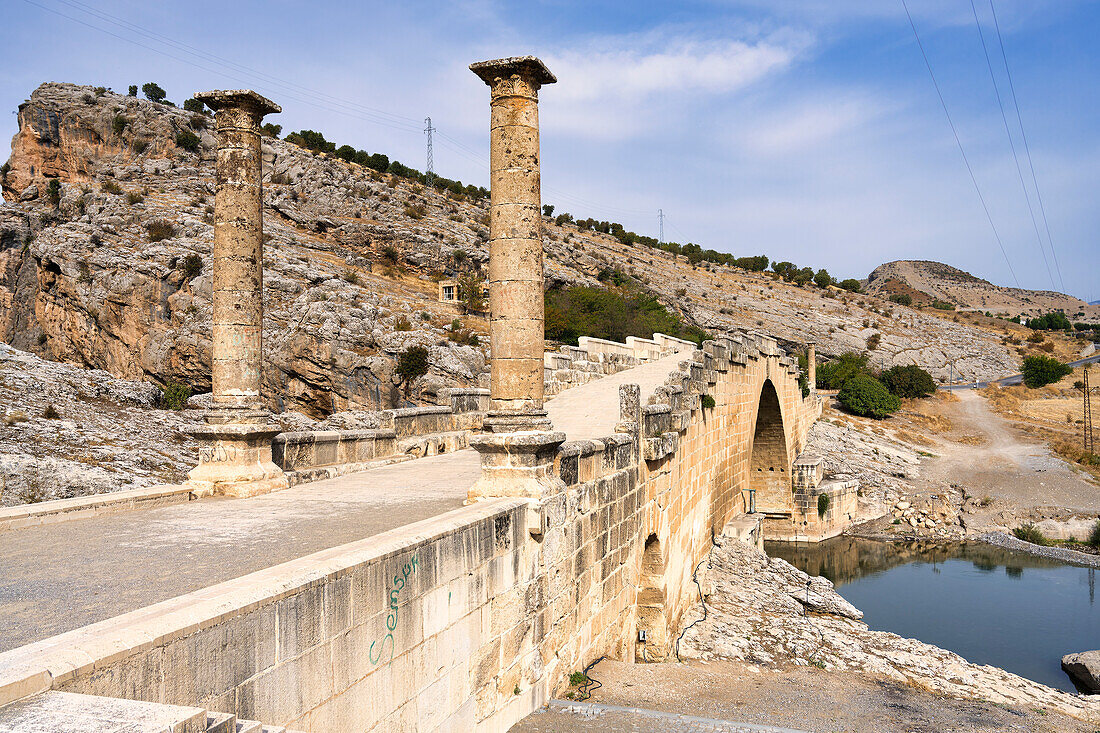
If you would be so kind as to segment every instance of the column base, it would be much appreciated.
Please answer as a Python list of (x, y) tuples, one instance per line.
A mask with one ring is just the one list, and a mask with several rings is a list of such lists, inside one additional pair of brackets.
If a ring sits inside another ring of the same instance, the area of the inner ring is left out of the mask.
[(530, 411), (521, 413), (509, 412), (501, 412), (490, 410), (484, 419), (482, 429), (487, 432), (505, 434), (512, 433), (538, 431), (548, 432), (552, 430), (552, 424), (545, 410)]
[(565, 485), (553, 472), (553, 466), (558, 447), (565, 441), (566, 437), (562, 432), (525, 431), (509, 433), (496, 433), (471, 436), (470, 445), (481, 454), (482, 473), (480, 478), (468, 492), (468, 502), (483, 498), (520, 497), (540, 500), (545, 496), (565, 491)]
[(199, 464), (189, 472), (186, 484), (199, 496), (221, 495), (241, 498), (255, 496), (288, 488), (289, 484), (284, 472), (272, 461), (271, 446), (272, 438), (281, 432), (278, 426), (268, 423), (215, 423), (192, 426), (184, 431), (201, 440)]

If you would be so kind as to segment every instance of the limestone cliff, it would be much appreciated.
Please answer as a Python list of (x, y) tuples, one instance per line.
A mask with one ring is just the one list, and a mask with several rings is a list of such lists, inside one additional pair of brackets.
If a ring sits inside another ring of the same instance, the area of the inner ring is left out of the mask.
[[(210, 294), (209, 259), (212, 240), (213, 146), (210, 117), (81, 85), (43, 83), (21, 106), (0, 205), (0, 339), (45, 358), (100, 368), (124, 378), (187, 382), (200, 391), (209, 388)], [(485, 341), (474, 347), (448, 329), (453, 319), (484, 335), (485, 320), (463, 316), (456, 305), (437, 303), (435, 278), (479, 270), (487, 259), (487, 202), (434, 191), (269, 137), (264, 143), (265, 255), (264, 388), (276, 409), (296, 409), (318, 417), (343, 409), (371, 409), (432, 400), (440, 387), (480, 383), (485, 372)], [(864, 347), (871, 334), (882, 333), (873, 357), (876, 365), (918, 362), (940, 377), (951, 369), (975, 377), (1001, 376), (1017, 369), (1016, 357), (997, 341), (998, 334), (883, 302), (781, 283), (764, 274), (688, 262), (653, 249), (626, 246), (606, 235), (544, 219), (545, 276), (549, 284), (595, 284), (602, 269), (618, 268), (683, 318), (716, 333), (737, 327), (757, 330), (794, 343), (815, 339), (824, 355)], [(396, 357), (411, 344), (429, 348), (430, 373), (406, 385), (393, 375)], [(192, 151), (175, 144), (183, 131), (199, 138)]]

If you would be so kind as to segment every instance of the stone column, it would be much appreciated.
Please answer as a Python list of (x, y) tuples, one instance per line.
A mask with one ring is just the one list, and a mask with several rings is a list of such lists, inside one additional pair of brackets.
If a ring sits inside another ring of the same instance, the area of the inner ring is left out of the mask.
[(814, 342), (807, 342), (807, 372), (808, 386), (812, 394), (816, 391), (816, 348)]
[(544, 408), (544, 318), (538, 96), (540, 87), (557, 81), (540, 59), (524, 56), (473, 63), (469, 68), (491, 87), (490, 183), (491, 187), (489, 287), (491, 361), (490, 410), (485, 427), (494, 432), (551, 429)]
[(469, 68), (491, 88), (490, 182), (491, 186), (489, 279), (491, 362), (490, 403), (484, 426), (489, 434), (474, 437), (470, 442), (482, 457), (482, 476), (469, 492), (469, 500), (503, 496), (517, 496), (529, 499), (529, 531), (536, 537), (542, 536), (545, 498), (566, 488), (552, 469), (558, 446), (566, 439), (564, 433), (552, 431), (544, 407), (544, 318), (538, 108), (538, 89), (557, 80), (542, 62), (531, 55), (473, 63)]
[(188, 474), (198, 493), (249, 496), (287, 487), (287, 478), (271, 459), (271, 439), (280, 431), (261, 404), (262, 326), (262, 209), (260, 124), (264, 115), (282, 111), (279, 106), (251, 90), (210, 91), (193, 96), (215, 110), (217, 139), (215, 213), (212, 271), (213, 326), (212, 341), (212, 408), (204, 416), (206, 424), (192, 427), (188, 432), (202, 440), (199, 465)]

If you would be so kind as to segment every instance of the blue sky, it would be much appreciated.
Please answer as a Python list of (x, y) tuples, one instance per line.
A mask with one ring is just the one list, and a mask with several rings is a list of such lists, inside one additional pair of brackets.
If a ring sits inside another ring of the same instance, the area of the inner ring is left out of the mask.
[(15, 108), (43, 80), (125, 87), (157, 80), (177, 104), (197, 90), (251, 86), (281, 103), (283, 131), (312, 128), (332, 139), (424, 168), (423, 119), (430, 114), (438, 130), (434, 156), (439, 174), (487, 184), (488, 90), (465, 67), (472, 61), (531, 52), (542, 57), (560, 81), (541, 92), (544, 201), (565, 212), (622, 222), (627, 228), (656, 236), (658, 207), (666, 213), (666, 237), (744, 255), (759, 254), (831, 270), (834, 275), (863, 277), (879, 263), (902, 258), (942, 260), (1000, 284), (1064, 290), (1091, 300), (1100, 298), (1100, 207), (1100, 77), (1100, 3), (1071, 0), (994, 0), (1053, 243), (1052, 254), (1037, 204), (988, 0), (975, 0), (1045, 249), (1040, 249), (1006, 136), (969, 0), (907, 0), (1013, 271), (997, 245), (898, 0), (720, 0), (658, 3), (555, 0), (385, 3), (36, 0), (0, 0), (7, 31), (0, 52), (0, 136), (15, 133)]

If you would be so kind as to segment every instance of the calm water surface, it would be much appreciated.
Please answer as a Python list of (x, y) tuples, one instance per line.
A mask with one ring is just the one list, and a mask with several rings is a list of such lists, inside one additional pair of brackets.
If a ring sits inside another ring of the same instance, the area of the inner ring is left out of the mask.
[(1074, 691), (1073, 684), (1059, 667), (1063, 654), (1100, 648), (1100, 605), (1096, 594), (1097, 569), (1067, 565), (1056, 561), (976, 543), (951, 545), (901, 544), (842, 537), (814, 545), (766, 542), (767, 554), (785, 559), (811, 575), (821, 575), (833, 581), (839, 593), (865, 613), (864, 621), (873, 629), (889, 631), (949, 649), (978, 664), (990, 664), (1058, 689)]

